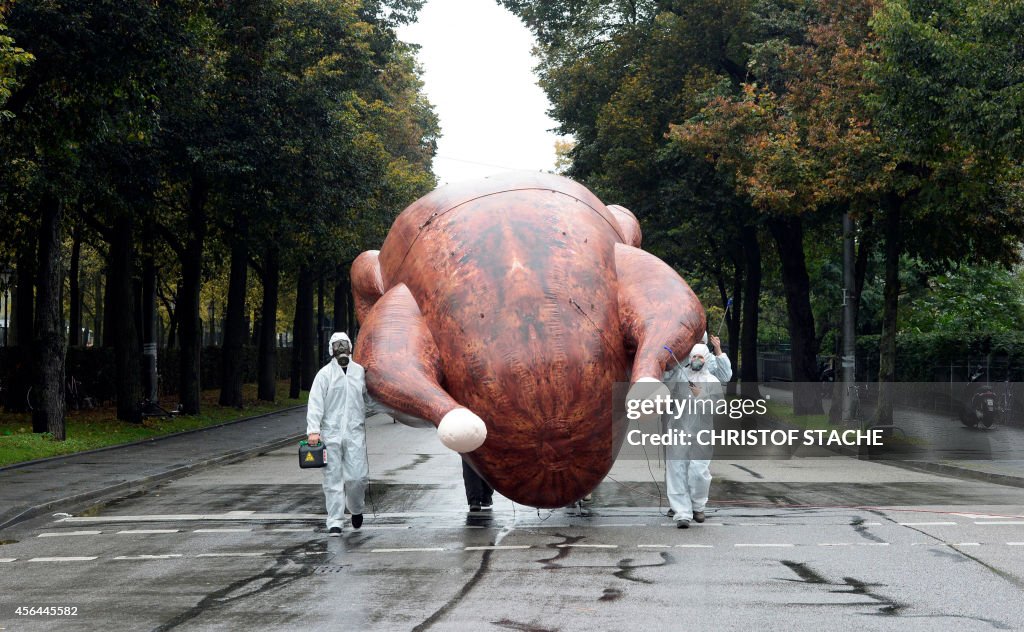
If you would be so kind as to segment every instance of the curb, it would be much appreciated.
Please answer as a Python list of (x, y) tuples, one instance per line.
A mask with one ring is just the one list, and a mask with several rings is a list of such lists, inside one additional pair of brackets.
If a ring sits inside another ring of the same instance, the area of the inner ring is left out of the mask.
[(98, 448), (26, 461), (3, 466), (0, 466), (0, 473), (7, 471), (38, 464), (53, 462), (80, 456), (151, 443), (180, 436), (197, 433), (263, 418), (273, 415), (295, 411), (307, 407), (303, 405), (299, 405), (248, 417), (234, 420), (200, 428), (182, 431), (166, 435), (162, 435), (128, 443), (114, 445)]
[(991, 473), (940, 463), (915, 461), (877, 460), (872, 462), (923, 472), (942, 475), (963, 480), (972, 480), (1020, 488), (1024, 488), (1024, 477), (1017, 477), (1009, 475)]
[[(162, 472), (53, 500), (29, 507), (12, 517), (0, 522), (0, 531), (26, 520), (36, 517), (62, 504), (76, 504), (126, 491), (139, 491), (147, 489), (158, 483), (179, 478), (212, 466), (241, 461), (254, 456), (291, 445), (306, 435), (299, 433), (292, 436), (245, 449), (231, 452), (173, 468)], [(32, 463), (38, 463), (64, 459), (76, 455), (103, 451), (151, 442), (180, 435), (194, 433), (293, 410), (304, 407), (298, 406), (205, 428), (186, 431), (133, 443), (107, 447), (71, 455), (62, 455), (11, 466), (2, 469), (12, 469)]]

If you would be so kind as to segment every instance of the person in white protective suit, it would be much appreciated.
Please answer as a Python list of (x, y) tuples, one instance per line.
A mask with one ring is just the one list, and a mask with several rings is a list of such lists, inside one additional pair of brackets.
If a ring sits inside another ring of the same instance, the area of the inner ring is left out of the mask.
[[(697, 433), (702, 429), (713, 430), (713, 410), (724, 395), (722, 383), (708, 370), (707, 359), (711, 354), (706, 344), (698, 343), (690, 350), (688, 366), (678, 364), (664, 375), (663, 382), (670, 387), (673, 400), (682, 404), (683, 408), (663, 417), (663, 422), (668, 430), (685, 433), (689, 436), (690, 442), (696, 444)], [(670, 507), (669, 515), (674, 516), (677, 528), (689, 528), (691, 520), (701, 523), (707, 519), (704, 512), (708, 497), (712, 478), (710, 472), (711, 450), (709, 446), (690, 445), (686, 446), (670, 446), (666, 448), (666, 485)]]
[(714, 352), (707, 357), (705, 361), (708, 371), (720, 381), (723, 385), (728, 383), (731, 379), (733, 374), (730, 358), (722, 351), (720, 337), (705, 333), (701, 342), (705, 345), (711, 344)]
[(307, 429), (308, 441), (312, 446), (323, 439), (326, 447), (326, 465), (324, 469), (323, 488), (327, 512), (326, 525), (330, 536), (341, 535), (346, 505), (350, 514), (353, 528), (358, 529), (362, 526), (366, 491), (368, 487), (368, 464), (365, 440), (365, 420), (368, 409), (376, 412), (379, 407), (367, 393), (364, 367), (352, 360), (352, 344), (346, 333), (336, 332), (330, 338), (332, 360), (317, 373), (309, 394), (307, 413)]

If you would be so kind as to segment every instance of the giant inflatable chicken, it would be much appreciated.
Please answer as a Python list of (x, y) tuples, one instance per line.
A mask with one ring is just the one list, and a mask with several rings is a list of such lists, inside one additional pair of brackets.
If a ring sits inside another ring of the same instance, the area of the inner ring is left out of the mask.
[(682, 358), (705, 331), (704, 310), (686, 282), (664, 262), (640, 249), (641, 231), (635, 216), (625, 208), (605, 205), (585, 187), (567, 178), (545, 174), (518, 173), (439, 188), (406, 208), (395, 221), (380, 250), (364, 251), (351, 266), (352, 287), (360, 326), (354, 358), (365, 367), (369, 393), (400, 413), (435, 424), (443, 444), (456, 451), (501, 494), (518, 503), (545, 508), (565, 506), (587, 495), (608, 474), (625, 436), (627, 419), (613, 414), (613, 385), (659, 381), (670, 358), (669, 348)]

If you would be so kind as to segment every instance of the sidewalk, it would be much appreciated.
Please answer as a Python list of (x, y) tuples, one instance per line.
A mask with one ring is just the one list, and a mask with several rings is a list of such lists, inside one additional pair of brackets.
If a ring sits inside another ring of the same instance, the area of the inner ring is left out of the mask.
[(161, 481), (181, 477), (204, 467), (239, 460), (295, 443), (305, 435), (305, 405), (207, 428), (148, 440), (138, 443), (46, 459), (0, 468), (0, 530), (19, 522), (45, 513), (55, 507), (102, 497), (110, 494), (143, 489)]
[[(963, 427), (955, 417), (898, 405), (893, 412), (893, 422), (901, 435), (917, 439), (920, 444), (915, 454), (871, 460), (875, 462), (913, 470), (1024, 488), (1024, 428), (1018, 425), (997, 425), (990, 429)], [(792, 405), (792, 392), (774, 383), (760, 385), (762, 393), (770, 393), (772, 399)]]

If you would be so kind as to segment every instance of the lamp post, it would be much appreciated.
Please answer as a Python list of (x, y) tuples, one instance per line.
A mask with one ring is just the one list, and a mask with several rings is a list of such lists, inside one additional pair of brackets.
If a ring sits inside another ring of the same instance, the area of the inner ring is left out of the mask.
[(10, 299), (10, 283), (13, 276), (13, 270), (5, 266), (4, 268), (0, 269), (0, 289), (2, 289), (4, 330), (3, 333), (3, 345), (6, 349), (8, 345), (8, 334), (10, 326), (10, 311), (9, 307)]

